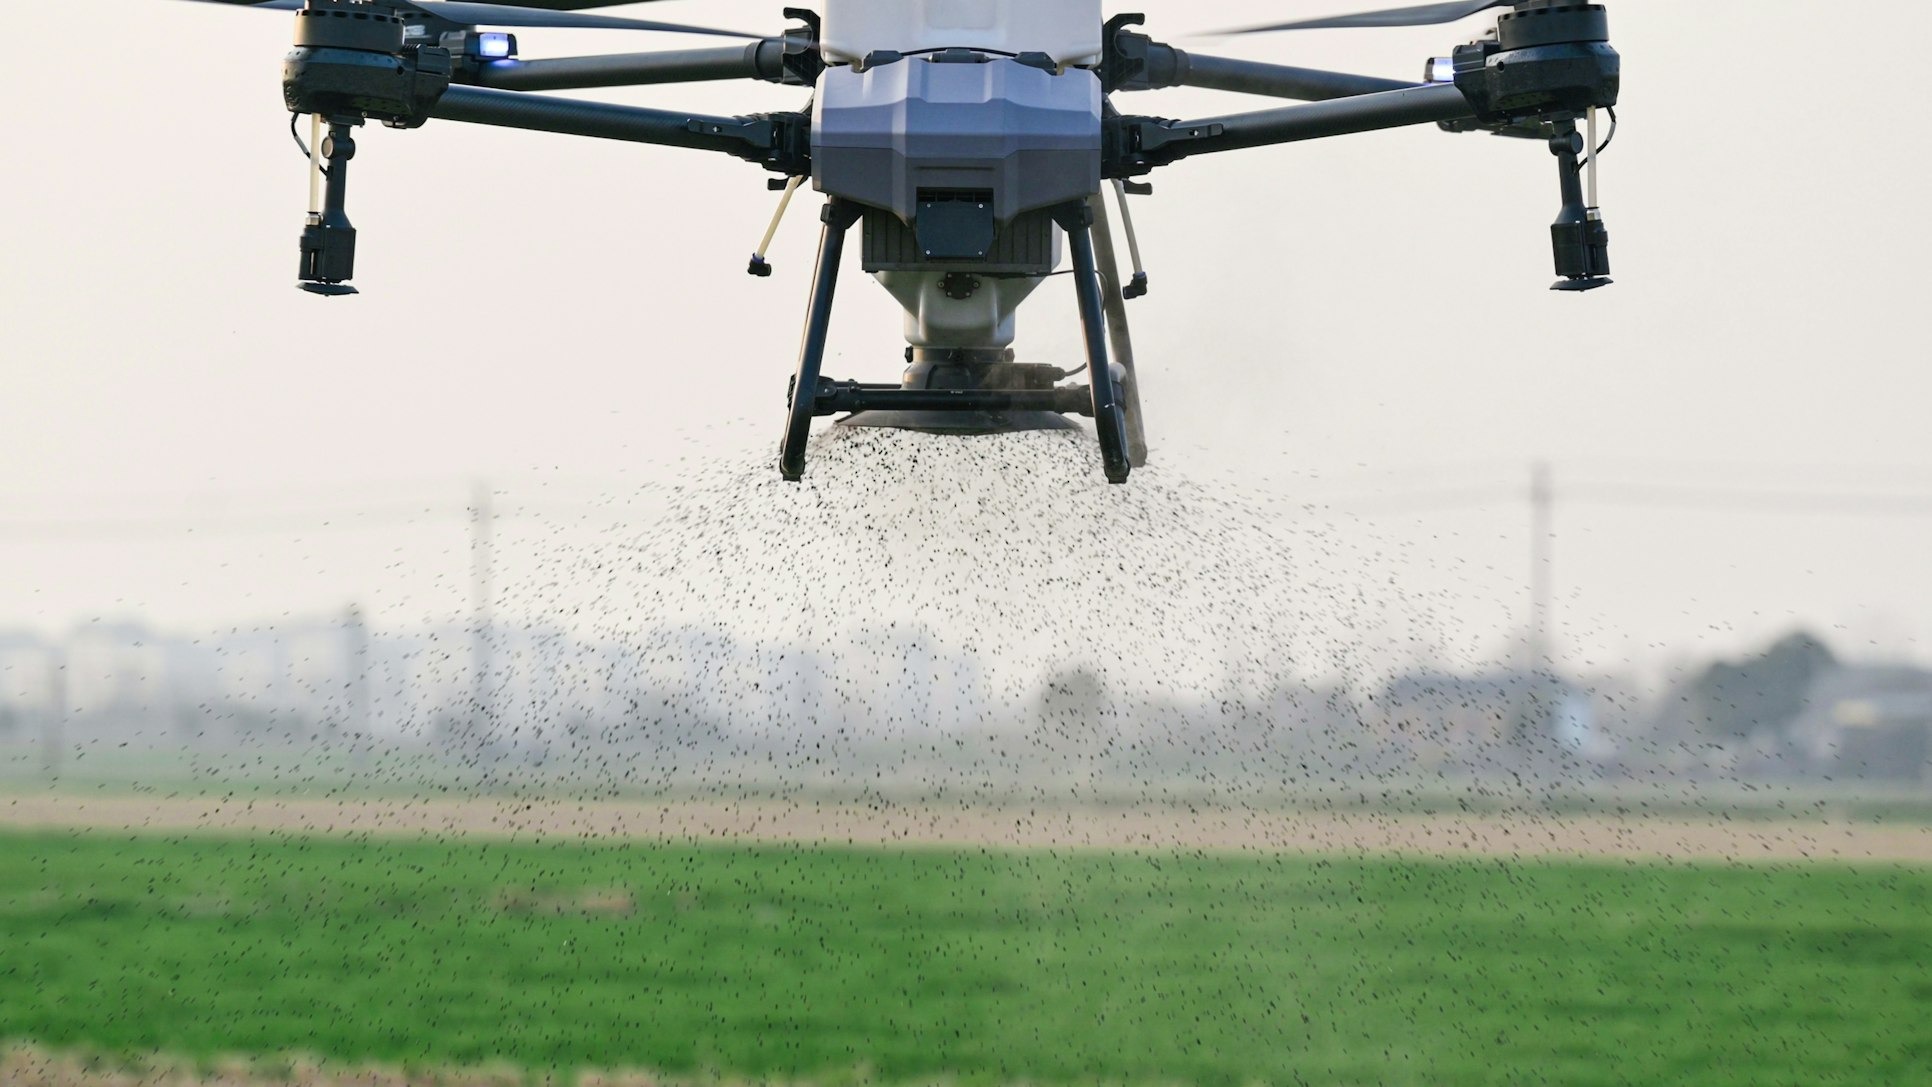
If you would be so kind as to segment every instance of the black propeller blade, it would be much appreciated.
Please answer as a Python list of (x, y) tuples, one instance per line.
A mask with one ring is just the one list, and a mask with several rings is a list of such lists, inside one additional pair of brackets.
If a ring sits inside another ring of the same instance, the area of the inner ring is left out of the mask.
[[(458, 24), (521, 28), (618, 29), (696, 34), (751, 39), (761, 35), (681, 24), (496, 4), (488, 2), (461, 2), (457, 0), (381, 0), (385, 4), (407, 14), (412, 12)], [(303, 7), (303, 0), (199, 0), (209, 2), (267, 10), (294, 11)]]
[(657, 0), (475, 0), (475, 2), (502, 6), (510, 6), (557, 11), (571, 11), (604, 7), (609, 7), (640, 3), (657, 2)]
[(1403, 27), (1433, 25), (1454, 22), (1492, 8), (1510, 6), (1514, 0), (1455, 0), (1455, 2), (1435, 3), (1403, 8), (1250, 27), (1228, 32), (1236, 34), (1262, 33), (1306, 29)]
[(555, 11), (450, 0), (414, 0), (410, 5), (450, 21), (472, 25), (487, 25), (511, 27), (645, 30), (742, 38), (760, 38), (764, 35), (720, 29), (621, 17)]

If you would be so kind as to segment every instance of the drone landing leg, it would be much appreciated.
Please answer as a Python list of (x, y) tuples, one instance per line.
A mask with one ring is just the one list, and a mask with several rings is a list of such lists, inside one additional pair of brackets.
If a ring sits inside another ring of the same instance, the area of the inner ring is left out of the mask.
[[(298, 287), (307, 292), (329, 298), (359, 293), (346, 282), (353, 277), (357, 234), (346, 213), (346, 195), (350, 161), (357, 153), (352, 127), (362, 123), (360, 118), (337, 117), (327, 120), (327, 136), (316, 140), (311, 149), (311, 207), (301, 241), (301, 264)], [(324, 127), (317, 123), (312, 131), (312, 138)]]
[[(1131, 464), (1136, 469), (1147, 466), (1149, 455), (1139, 393), (1136, 363), (1126, 305), (1133, 285), (1123, 283), (1112, 233), (1112, 226), (1104, 194), (1091, 200), (1095, 217), (1094, 241), (1113, 360), (1122, 368), (1123, 376), (1119, 392), (1124, 411)], [(1146, 276), (1137, 274), (1136, 279), (1140, 281), (1144, 293)]]
[(803, 480), (810, 429), (815, 415), (816, 402), (845, 237), (862, 216), (862, 209), (857, 205), (835, 198), (828, 200), (821, 216), (824, 225), (812, 294), (811, 305), (797, 373), (790, 393), (787, 426), (781, 449), (780, 470), (784, 480), (795, 483)]
[(1092, 231), (1094, 215), (1091, 205), (1083, 202), (1066, 205), (1054, 213), (1056, 220), (1068, 235), (1074, 266), (1073, 270), (1086, 344), (1094, 415), (1107, 479), (1113, 484), (1126, 484), (1132, 472), (1127, 426), (1119, 392), (1114, 381), (1107, 346), (1106, 317)]

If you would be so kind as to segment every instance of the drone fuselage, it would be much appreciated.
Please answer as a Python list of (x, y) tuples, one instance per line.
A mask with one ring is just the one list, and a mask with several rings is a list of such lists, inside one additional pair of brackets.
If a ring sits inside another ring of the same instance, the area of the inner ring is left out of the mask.
[(1097, 64), (1103, 52), (1101, 0), (824, 0), (820, 46), (828, 64), (861, 64), (871, 54), (890, 50), (905, 54), (952, 48), (969, 48), (1000, 54), (1045, 53), (1062, 67)]
[(812, 125), (813, 183), (818, 191), (865, 206), (863, 264), (906, 309), (905, 338), (914, 350), (1003, 351), (1015, 342), (1015, 310), (1061, 262), (1062, 242), (1049, 209), (1100, 193), (1103, 88), (1091, 68), (1103, 53), (1101, 0), (828, 0), (824, 7), (821, 46), (829, 66), (818, 81)]
[(1092, 70), (1057, 66), (1041, 55), (1017, 60), (959, 46), (924, 55), (875, 52), (858, 65), (829, 67), (819, 80), (812, 126), (813, 183), (820, 192), (864, 207), (862, 263), (907, 309), (905, 336), (914, 349), (1002, 350), (1014, 343), (1014, 310), (1061, 261), (1061, 241), (1051, 209), (1094, 199), (1102, 183), (1102, 87)]

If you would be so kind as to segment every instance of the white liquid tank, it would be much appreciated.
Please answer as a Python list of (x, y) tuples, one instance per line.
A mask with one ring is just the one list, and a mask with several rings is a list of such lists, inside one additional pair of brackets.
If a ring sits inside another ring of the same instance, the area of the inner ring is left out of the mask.
[(1043, 51), (1063, 65), (1097, 64), (1101, 54), (1103, 20), (1101, 0), (824, 0), (822, 50), (829, 63), (855, 63), (874, 51), (887, 50), (908, 54), (923, 50), (966, 47), (1011, 54)]

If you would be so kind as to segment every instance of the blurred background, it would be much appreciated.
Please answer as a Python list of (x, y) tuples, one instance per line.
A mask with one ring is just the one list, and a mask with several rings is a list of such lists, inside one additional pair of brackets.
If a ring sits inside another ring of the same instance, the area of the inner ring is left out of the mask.
[[(1914, 0), (1612, 0), (1626, 76), (1619, 134), (1601, 164), (1617, 286), (1581, 297), (1548, 293), (1554, 166), (1540, 145), (1416, 129), (1186, 161), (1135, 207), (1154, 289), (1132, 309), (1155, 464), (1125, 489), (1102, 487), (1091, 441), (822, 434), (804, 487), (781, 486), (770, 464), (811, 276), (814, 215), (790, 216), (762, 281), (742, 272), (775, 204), (760, 172), (732, 159), (443, 123), (358, 137), (359, 297), (324, 301), (292, 290), (308, 180), (279, 99), (288, 16), (162, 0), (8, 5), (0, 191), (0, 1081), (25, 1087), (523, 1083), (1128, 1084), (1912, 1083), (1932, 1081), (1932, 427), (1921, 313), (1932, 216), (1919, 191), (1932, 159), (1912, 128), (1932, 8)], [(1313, 0), (1145, 4), (1153, 36), (1198, 51), (1410, 79), (1478, 26), (1216, 38), (1211, 30), (1350, 7)], [(855, 274), (841, 296), (827, 373), (883, 381), (901, 369), (898, 306)], [(798, 108), (802, 92), (758, 84), (580, 94), (716, 114)], [(1022, 360), (1063, 363), (1081, 350), (1073, 297), (1056, 279), (1020, 315)], [(526, 57), (677, 47), (668, 36), (527, 31)], [(639, 11), (776, 33), (778, 4), (686, 0)], [(1127, 103), (1172, 118), (1272, 105), (1180, 90)]]
[[(1909, 99), (1926, 12), (1902, 0), (1873, 8), (1899, 31), (1861, 45), (1859, 81), (1817, 78), (1820, 4), (1625, 0), (1615, 11), (1628, 100), (1603, 172), (1619, 285), (1581, 299), (1545, 293), (1552, 169), (1540, 147), (1420, 129), (1269, 150), (1171, 167), (1138, 209), (1156, 291), (1135, 309), (1159, 465), (1208, 489), (1265, 496), (1385, 590), (1395, 626), (1339, 673), (1275, 677), (1377, 729), (1414, 715), (1461, 739), (1403, 759), (1468, 763), (1467, 744), (1509, 744), (1511, 730), (1558, 734), (1595, 775), (1705, 774), (1925, 785), (1932, 668), (1932, 443), (1922, 417), (1932, 386), (1913, 319), (1932, 217), (1915, 193), (1927, 156), (1874, 101)], [(771, 209), (758, 172), (708, 156), (445, 124), (410, 133), (370, 130), (358, 163), (363, 296), (331, 304), (289, 290), (305, 177), (281, 120), (276, 83), (286, 19), (207, 5), (105, 0), (82, 11), (31, 6), (12, 15), (16, 55), (0, 76), (11, 98), (59, 103), (16, 118), (0, 202), (9, 254), (0, 267), (7, 387), (0, 404), (0, 742), (13, 775), (128, 745), (223, 748), (326, 731), (425, 746), (478, 706), (478, 691), (559, 679), (519, 647), (573, 637), (585, 655), (614, 651), (519, 591), (549, 558), (651, 536), (672, 487), (696, 465), (761, 454), (791, 366), (811, 258), (811, 216), (791, 217), (767, 282), (738, 271)], [(1464, 28), (1215, 39), (1201, 32), (1279, 14), (1279, 5), (1235, 1), (1150, 12), (1153, 32), (1194, 49), (1405, 77)], [(835, 327), (833, 370), (876, 380), (897, 370), (897, 312), (884, 291), (848, 290)], [(799, 93), (761, 85), (654, 88), (609, 97), (720, 112), (796, 106)], [(1071, 296), (1053, 287), (1022, 315), (1027, 357), (1062, 360), (1078, 351)], [(607, 34), (526, 32), (526, 56), (611, 49)], [(1240, 100), (1181, 90), (1136, 105), (1172, 116), (1228, 111)], [(765, 5), (724, 0), (701, 5), (704, 22), (775, 29)], [(1561, 723), (1509, 724), (1546, 681), (1562, 692)]]

